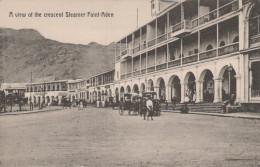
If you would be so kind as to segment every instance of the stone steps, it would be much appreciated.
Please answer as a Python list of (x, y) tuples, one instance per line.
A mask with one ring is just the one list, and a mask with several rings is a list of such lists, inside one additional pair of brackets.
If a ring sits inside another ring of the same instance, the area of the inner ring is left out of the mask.
[[(219, 113), (223, 112), (223, 103), (192, 103), (194, 104), (190, 103), (188, 105), (189, 111), (194, 112), (204, 112), (215, 113)], [(180, 109), (183, 104), (176, 104), (176, 108), (175, 106), (174, 110), (180, 110)], [(166, 110), (166, 104), (162, 104), (161, 106), (161, 110)], [(168, 104), (168, 110), (172, 110), (173, 108), (172, 109), (172, 104)]]

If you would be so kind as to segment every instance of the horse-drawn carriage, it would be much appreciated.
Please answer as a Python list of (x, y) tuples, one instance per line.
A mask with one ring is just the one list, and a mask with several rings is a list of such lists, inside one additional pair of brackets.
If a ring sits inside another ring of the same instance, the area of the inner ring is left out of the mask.
[(130, 115), (132, 111), (134, 115), (139, 113), (139, 108), (138, 110), (136, 106), (138, 106), (137, 102), (140, 97), (139, 97), (137, 93), (125, 93), (124, 92), (123, 97), (120, 102), (119, 109), (119, 114), (122, 115), (123, 115), (125, 110), (129, 110), (128, 111), (129, 116)]

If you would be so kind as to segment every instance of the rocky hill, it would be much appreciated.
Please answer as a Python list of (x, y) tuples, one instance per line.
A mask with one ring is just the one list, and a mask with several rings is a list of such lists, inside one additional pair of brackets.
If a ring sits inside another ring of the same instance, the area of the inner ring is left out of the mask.
[(54, 75), (58, 79), (67, 79), (86, 78), (91, 75), (111, 69), (114, 67), (114, 42), (106, 46), (98, 44), (93, 42), (86, 45), (63, 43), (44, 38), (38, 31), (31, 29), (23, 29), (19, 30), (0, 28), (0, 70), (1, 74), (0, 82), (26, 82), (30, 81), (30, 76), (31, 70), (33, 78)]

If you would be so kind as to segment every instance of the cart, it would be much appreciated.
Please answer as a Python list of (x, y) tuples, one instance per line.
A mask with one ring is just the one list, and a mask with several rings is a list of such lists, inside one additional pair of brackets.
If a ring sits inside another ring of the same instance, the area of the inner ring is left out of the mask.
[(120, 101), (119, 110), (119, 114), (122, 115), (124, 114), (124, 111), (128, 110), (128, 114), (130, 115), (132, 111), (134, 115), (135, 114), (137, 113), (138, 115), (138, 110), (135, 109), (135, 104), (138, 98), (138, 94), (136, 93), (124, 93), (123, 96), (123, 100)]

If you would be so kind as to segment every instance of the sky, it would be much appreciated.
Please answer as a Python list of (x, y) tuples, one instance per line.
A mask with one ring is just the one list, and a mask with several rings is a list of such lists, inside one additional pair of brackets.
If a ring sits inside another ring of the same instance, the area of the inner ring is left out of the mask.
[[(137, 8), (138, 10), (138, 23), (139, 27), (147, 23), (151, 18), (150, 0), (0, 0), (0, 27), (18, 29), (34, 29), (38, 31), (46, 38), (66, 43), (83, 44), (87, 44), (91, 42), (94, 42), (105, 45), (118, 40), (135, 30), (137, 27)], [(66, 12), (75, 13), (85, 13), (85, 17), (66, 17)], [(43, 17), (44, 13), (63, 13), (63, 17)], [(113, 17), (102, 17), (101, 14), (103, 12), (113, 13)], [(99, 17), (90, 17), (89, 11), (91, 13), (99, 13)], [(25, 17), (18, 17), (17, 13), (25, 14)], [(42, 14), (42, 17), (36, 17), (35, 12)]]

